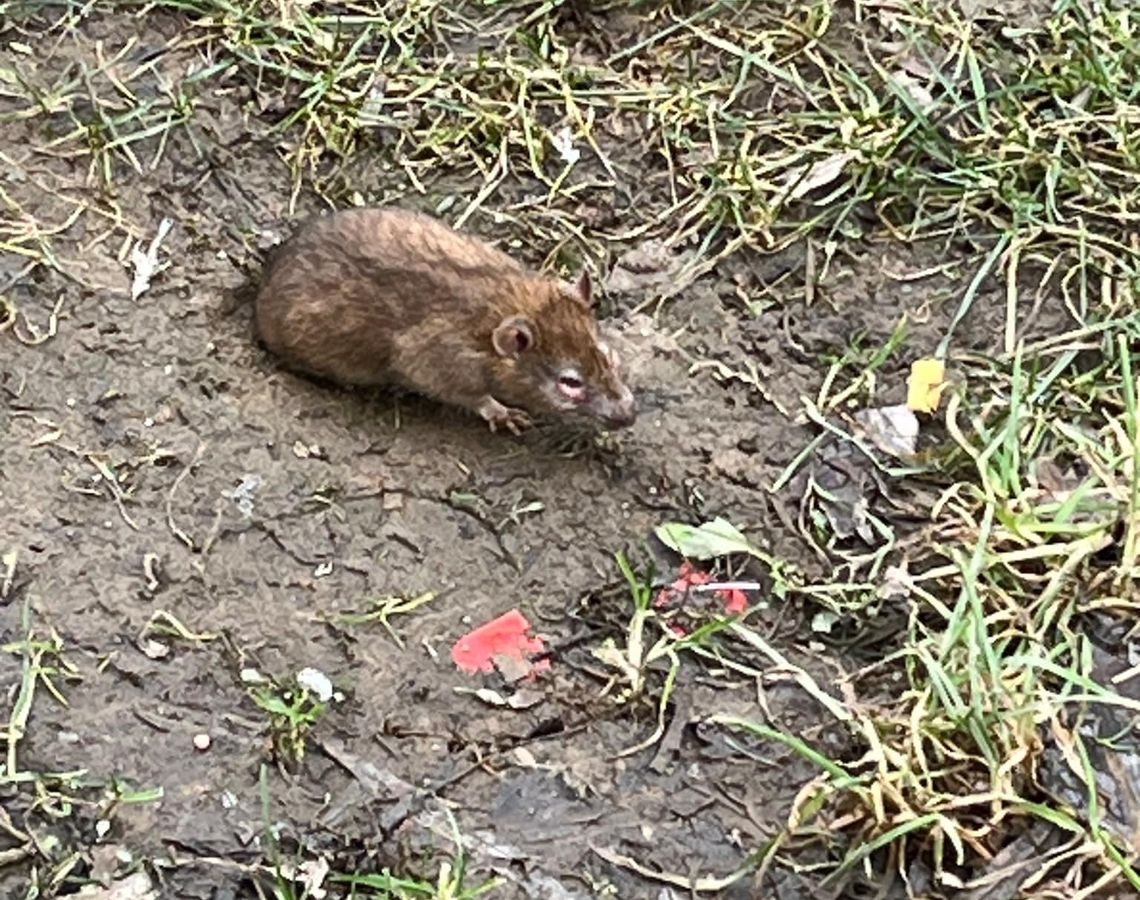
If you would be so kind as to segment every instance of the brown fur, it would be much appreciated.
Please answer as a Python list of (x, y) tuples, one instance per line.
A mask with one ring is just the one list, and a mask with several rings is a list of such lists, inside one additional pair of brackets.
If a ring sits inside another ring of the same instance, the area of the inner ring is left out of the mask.
[[(394, 208), (350, 209), (309, 221), (275, 251), (267, 265), (256, 303), (257, 327), (264, 344), (294, 368), (354, 385), (396, 384), (483, 415), (494, 427), (526, 424), (521, 410), (587, 415), (613, 426), (630, 425), (635, 418), (635, 404), (600, 339), (587, 294), (561, 281), (529, 272), (508, 256), (475, 237), (459, 233), (432, 217)], [(494, 331), (515, 316), (529, 322), (533, 342), (515, 358), (496, 351)], [(586, 400), (568, 405), (557, 389), (559, 374), (575, 368), (586, 388)]]

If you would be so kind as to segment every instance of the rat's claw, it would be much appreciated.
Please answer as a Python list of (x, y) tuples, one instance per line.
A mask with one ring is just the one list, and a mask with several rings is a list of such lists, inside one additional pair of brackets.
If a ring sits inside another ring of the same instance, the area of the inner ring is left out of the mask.
[(507, 427), (516, 435), (531, 427), (532, 421), (530, 417), (524, 412), (520, 410), (512, 410), (510, 412), (510, 416)]
[(504, 428), (515, 435), (521, 434), (522, 430), (530, 427), (532, 423), (528, 414), (521, 410), (507, 407), (492, 398), (488, 398), (479, 409), (480, 415), (486, 420), (491, 431), (496, 433), (499, 428)]
[(518, 409), (504, 408), (504, 414), (497, 421), (492, 423), (492, 429), (497, 425), (504, 427), (514, 435), (520, 435), (522, 431), (530, 427), (532, 423), (530, 417), (524, 412)]

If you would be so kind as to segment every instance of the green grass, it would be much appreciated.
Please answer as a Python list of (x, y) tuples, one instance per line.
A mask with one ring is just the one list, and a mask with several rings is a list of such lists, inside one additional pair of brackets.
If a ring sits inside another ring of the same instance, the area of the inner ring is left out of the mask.
[(346, 873), (332, 870), (324, 858), (288, 860), (284, 858), (272, 821), (272, 804), (267, 767), (262, 766), (259, 780), (265, 842), (271, 865), (264, 867), (270, 886), (266, 889), (256, 882), (259, 896), (268, 900), (306, 900), (320, 896), (329, 896), (331, 891), (344, 888), (352, 900), (469, 900), (489, 893), (502, 885), (502, 879), (491, 879), (473, 886), (468, 883), (468, 856), (463, 837), (450, 810), (445, 811), (455, 852), (453, 856), (440, 862), (435, 880), (395, 875), (386, 868), (378, 872), (359, 871)]
[(65, 658), (63, 641), (55, 629), (49, 629), (47, 635), (35, 627), (30, 602), (25, 601), (22, 608), (20, 638), (0, 647), (4, 653), (16, 655), (20, 660), (20, 679), (12, 701), (6, 726), (0, 734), (5, 746), (5, 755), (0, 779), (8, 785), (36, 781), (41, 777), (38, 773), (25, 771), (20, 761), (20, 746), (26, 735), (35, 698), (39, 692), (46, 691), (56, 702), (65, 707), (69, 704), (62, 690), (63, 683), (78, 680), (78, 670)]
[[(759, 656), (795, 678), (858, 749), (845, 759), (830, 759), (808, 741), (761, 722), (713, 713), (709, 721), (790, 747), (820, 769), (821, 777), (801, 799), (786, 839), (828, 831), (838, 865), (832, 877), (893, 868), (903, 877), (916, 853), (928, 859), (942, 887), (963, 886), (980, 853), (995, 853), (1036, 818), (1073, 837), (1040, 857), (1026, 877), (1045, 869), (1076, 884), (1140, 884), (1129, 827), (1102, 815), (1091, 752), (1112, 737), (1109, 729), (1092, 734), (1078, 727), (1081, 717), (1116, 708), (1127, 722), (1140, 712), (1140, 705), (1097, 679), (1087, 624), (1094, 613), (1136, 623), (1136, 432), (1138, 420), (1132, 354), (1140, 322), (1133, 316), (1031, 354), (1021, 350), (1008, 360), (960, 360), (975, 390), (954, 396), (945, 412), (950, 445), (926, 477), (945, 484), (923, 527), (903, 545), (884, 542), (884, 554), (861, 551), (835, 561), (846, 592), (791, 576), (790, 595), (829, 606), (842, 618), (872, 625), (879, 614), (903, 619), (906, 629), (892, 654), (845, 678), (858, 707), (841, 702), (842, 693), (787, 664), (747, 622), (733, 625), (734, 641), (716, 641), (717, 656), (739, 662)], [(1057, 780), (1040, 778), (1041, 755), (1049, 745), (1066, 749), (1088, 794), (1076, 809), (1056, 797)], [(875, 680), (902, 667), (907, 685), (890, 703), (878, 694)], [(1080, 338), (1101, 350), (1097, 365), (1075, 364)], [(883, 559), (898, 566), (892, 603), (875, 590), (887, 582)]]
[[(750, 4), (734, 15), (725, 4), (708, 4), (687, 15), (671, 4), (641, 4), (646, 21), (638, 38), (612, 52), (581, 56), (548, 3), (469, 4), (457, 12), (443, 2), (361, 4), (338, 16), (319, 4), (160, 0), (119, 6), (181, 12), (191, 24), (185, 42), (200, 51), (200, 62), (177, 87), (164, 81), (142, 101), (131, 87), (157, 64), (125, 66), (108, 57), (41, 85), (12, 68), (9, 91), (23, 100), (0, 121), (42, 114), (58, 120), (47, 150), (88, 158), (93, 177), (108, 185), (152, 168), (169, 148), (168, 134), (179, 127), (199, 135), (193, 110), (210, 91), (240, 89), (294, 173), (294, 193), (309, 187), (340, 203), (359, 190), (347, 169), (359, 155), (375, 155), (387, 170), (381, 195), (428, 194), (460, 225), (481, 213), (538, 237), (559, 262), (569, 234), (597, 257), (644, 236), (660, 236), (693, 250), (687, 270), (668, 290), (672, 294), (740, 248), (776, 249), (811, 236), (820, 243), (816, 277), (824, 278), (841, 239), (865, 231), (868, 216), (903, 241), (921, 237), (974, 248), (980, 259), (996, 239), (1008, 254), (1008, 270), (1036, 265), (1072, 287), (1074, 274), (1105, 270), (1136, 275), (1136, 253), (1118, 233), (1129, 217), (1120, 188), (1136, 190), (1138, 151), (1118, 102), (1133, 101), (1137, 52), (1128, 39), (1128, 12), (1093, 16), (1071, 2), (1044, 31), (1011, 37), (919, 4), (899, 15), (863, 10), (864, 27), (889, 29), (902, 51), (890, 57), (851, 46), (850, 7), (839, 3)], [(620, 222), (590, 229), (574, 218), (578, 204), (613, 206), (621, 205)], [(556, 151), (554, 137), (567, 127), (582, 159), (570, 165)], [(897, 76), (903, 68), (931, 73), (917, 90)], [(655, 191), (633, 191), (648, 173)]]
[(284, 768), (298, 767), (306, 753), (309, 736), (317, 724), (329, 709), (330, 700), (319, 696), (297, 676), (293, 678), (268, 678), (253, 670), (242, 673), (251, 700), (267, 716), (267, 730), (274, 758)]
[[(26, 898), (54, 895), (62, 886), (75, 883), (82, 856), (64, 835), (99, 822), (110, 822), (119, 806), (161, 800), (162, 789), (136, 790), (112, 778), (105, 783), (94, 782), (86, 769), (48, 772), (37, 759), (25, 760), (24, 748), (31, 733), (34, 706), (47, 702), (70, 708), (66, 689), (82, 680), (77, 667), (70, 661), (64, 641), (56, 630), (40, 622), (34, 614), (32, 601), (26, 597), (21, 603), (18, 630), (0, 651), (19, 660), (19, 678), (6, 698), (7, 720), (0, 730), (0, 744), (5, 752), (0, 767), (0, 786), (6, 801), (0, 809), (0, 830), (4, 843), (0, 865), (27, 867)], [(9, 577), (14, 573), (17, 563), (16, 555), (4, 554)], [(40, 753), (27, 755), (42, 759)]]
[[(213, 139), (202, 123), (218, 93), (240, 98), (255, 140), (272, 144), (289, 174), (293, 199), (315, 196), (330, 204), (401, 199), (430, 204), (456, 224), (498, 228), (540, 263), (567, 266), (587, 255), (603, 266), (649, 237), (665, 239), (686, 253), (684, 271), (642, 305), (653, 309), (720, 265), (807, 243), (803, 267), (747, 299), (745, 311), (797, 300), (819, 307), (848, 255), (915, 243), (929, 275), (946, 274), (954, 310), (935, 347), (916, 347), (906, 320), (882, 343), (854, 341), (820, 364), (820, 390), (798, 409), (820, 434), (773, 487), (786, 492), (828, 440), (848, 440), (851, 411), (880, 403), (898, 366), (919, 353), (945, 355), (955, 382), (936, 421), (923, 423), (935, 444), (915, 465), (875, 456), (868, 465), (909, 503), (909, 529), (877, 507), (871, 546), (853, 547), (830, 533), (822, 495), (807, 495), (802, 532), (829, 574), (815, 579), (780, 559), (753, 560), (778, 573), (779, 602), (798, 601), (857, 632), (885, 619), (899, 623), (887, 651), (838, 687), (796, 669), (795, 680), (845, 732), (854, 751), (840, 760), (768, 724), (709, 714), (722, 727), (791, 746), (821, 772), (792, 813), (793, 827), (751, 858), (754, 865), (799, 865), (792, 847), (824, 837), (833, 878), (898, 872), (921, 856), (947, 891), (1038, 819), (1073, 837), (1035, 862), (1026, 891), (1045, 895), (1049, 877), (1078, 886), (1139, 885), (1131, 839), (1104, 814), (1092, 777), (1097, 743), (1077, 727), (1078, 713), (1103, 707), (1137, 712), (1111, 685), (1097, 684), (1088, 630), (1095, 616), (1135, 625), (1140, 519), (1137, 387), (1140, 185), (1140, 36), (1136, 13), (1063, 0), (1039, 29), (1001, 20), (967, 21), (946, 2), (881, 5), (840, 2), (586, 4), (607, 24), (621, 7), (640, 18), (609, 45), (606, 27), (572, 23), (570, 4), (519, 2), (341, 4), (213, 0), (117, 3), (115, 16), (177, 15), (183, 24), (174, 48), (196, 61), (186, 77), (171, 82), (156, 59), (137, 63), (120, 45), (100, 57), (70, 28), (86, 7), (63, 3), (50, 35), (76, 55), (66, 70), (47, 75), (17, 51), (0, 69), (0, 126), (33, 121), (42, 126), (40, 154), (81, 164), (91, 193), (55, 191), (66, 209), (58, 222), (40, 223), (0, 186), (0, 248), (36, 266), (76, 273), (55, 238), (79, 219), (100, 229), (122, 225), (115, 189), (162, 166), (173, 151), (201, 161)], [(602, 649), (627, 697), (654, 691), (662, 717), (678, 667), (714, 653), (748, 674), (791, 664), (748, 621), (716, 624), (682, 642), (663, 630), (642, 583), (626, 570), (636, 600), (626, 635)], [(1061, 747), (1088, 796), (1080, 804), (1063, 803), (1041, 788), (1039, 766), (1047, 747)], [(994, 351), (988, 357), (962, 344), (963, 327), (972, 314), (996, 324)], [(0, 297), (0, 327), (35, 340), (12, 301)], [(572, 162), (556, 146), (564, 128), (581, 157)], [(9, 754), (21, 736), (19, 716), (8, 728)], [(898, 672), (905, 688), (887, 692), (883, 679)], [(764, 387), (755, 371), (723, 373)], [(298, 717), (278, 709), (287, 735)], [(852, 709), (840, 686), (860, 697)]]

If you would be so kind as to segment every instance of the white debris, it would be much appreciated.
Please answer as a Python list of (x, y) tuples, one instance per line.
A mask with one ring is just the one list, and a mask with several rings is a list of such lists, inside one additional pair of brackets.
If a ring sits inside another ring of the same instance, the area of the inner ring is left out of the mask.
[(569, 165), (573, 165), (578, 162), (581, 156), (580, 152), (573, 144), (573, 139), (569, 127), (563, 127), (557, 134), (551, 135), (551, 142), (561, 158)]
[(158, 249), (169, 233), (174, 224), (172, 220), (164, 218), (159, 225), (158, 232), (145, 252), (138, 243), (131, 249), (130, 260), (133, 271), (133, 277), (131, 291), (132, 299), (136, 300), (149, 289), (152, 277), (166, 268), (169, 264), (160, 265), (158, 261)]
[(329, 702), (333, 695), (333, 689), (331, 681), (325, 674), (314, 668), (306, 667), (297, 673), (296, 680), (298, 685), (314, 694), (321, 703)]

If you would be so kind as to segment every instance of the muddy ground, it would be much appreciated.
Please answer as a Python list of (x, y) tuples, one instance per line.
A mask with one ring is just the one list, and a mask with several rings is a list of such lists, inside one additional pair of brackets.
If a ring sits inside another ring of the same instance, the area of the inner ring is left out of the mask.
[[(0, 134), (0, 184), (15, 220), (63, 227), (51, 240), (58, 267), (0, 254), (0, 290), (19, 310), (18, 327), (0, 335), (0, 553), (19, 552), (0, 615), (3, 642), (18, 641), (26, 608), (37, 636), (57, 635), (72, 675), (56, 677), (66, 707), (40, 687), (17, 755), (21, 772), (84, 772), (72, 811), (20, 787), (4, 786), (4, 806), (22, 828), (61, 840), (55, 859), (79, 853), (69, 884), (117, 865), (103, 847), (124, 848), (134, 860), (162, 861), (163, 897), (222, 898), (255, 896), (246, 866), (267, 856), (259, 777), (266, 763), (272, 823), (287, 857), (329, 857), (338, 871), (393, 869), (432, 876), (452, 849), (439, 798), (474, 845), (471, 884), (495, 870), (509, 883), (491, 896), (550, 897), (681, 897), (687, 893), (609, 863), (596, 849), (682, 876), (727, 875), (784, 825), (794, 795), (816, 772), (786, 748), (759, 742), (751, 759), (726, 744), (724, 734), (696, 723), (670, 734), (676, 743), (618, 756), (653, 733), (656, 695), (622, 705), (590, 650), (608, 636), (621, 640), (632, 607), (613, 554), (625, 550), (641, 571), (654, 560), (668, 579), (678, 562), (650, 539), (660, 522), (727, 516), (763, 547), (818, 574), (821, 564), (794, 528), (799, 498), (794, 487), (772, 496), (766, 489), (816, 432), (794, 414), (818, 388), (828, 354), (841, 354), (857, 331), (882, 344), (905, 312), (914, 319), (906, 358), (887, 363), (882, 403), (900, 400), (906, 361), (932, 349), (957, 307), (952, 278), (904, 281), (933, 257), (868, 239), (840, 253), (811, 303), (781, 301), (750, 317), (740, 303), (786, 272), (802, 285), (803, 247), (773, 257), (739, 256), (689, 287), (653, 317), (632, 312), (679, 264), (651, 241), (619, 248), (598, 266), (608, 324), (622, 333), (643, 415), (633, 430), (599, 439), (547, 425), (520, 438), (490, 435), (481, 423), (414, 398), (342, 390), (286, 373), (257, 345), (239, 287), (256, 271), (261, 251), (322, 202), (304, 191), (290, 213), (290, 173), (277, 148), (249, 125), (250, 88), (234, 86), (199, 104), (192, 128), (171, 131), (159, 164), (140, 176), (119, 162), (111, 189), (100, 187), (86, 155), (44, 152), (54, 119), (10, 120)], [(513, 607), (525, 612), (555, 650), (538, 704), (520, 711), (491, 707), (470, 692), (486, 683), (457, 671), (448, 652), (461, 633)], [(777, 673), (764, 682), (762, 707), (754, 681), (696, 664), (685, 666), (668, 721), (728, 712), (764, 719), (840, 754), (844, 743), (808, 698)], [(307, 665), (327, 673), (344, 696), (314, 726), (304, 760), (292, 771), (275, 765), (264, 715), (240, 675), (248, 667), (285, 680)], [(827, 685), (857, 664), (810, 631), (811, 610), (774, 601), (751, 620), (782, 653)], [(124, 41), (136, 24), (127, 14), (90, 14), (75, 38), (52, 38), (49, 58), (19, 64), (41, 86)], [(124, 241), (150, 241), (165, 217), (175, 223), (159, 257), (170, 264), (133, 300)], [(437, 599), (391, 622), (400, 644), (377, 621), (338, 625), (336, 614), (364, 610), (371, 599), (430, 593)], [(745, 876), (723, 896), (817, 897), (812, 876), (772, 866), (762, 887)], [(409, 196), (400, 177), (364, 160), (357, 189), (368, 202), (393, 199), (430, 209), (439, 196)], [(1000, 335), (982, 315), (961, 326), (958, 346), (992, 350)], [(756, 363), (763, 392), (693, 362)], [(181, 26), (176, 17), (154, 14), (141, 45), (168, 44)], [(4, 895), (20, 896), (32, 870), (28, 861), (0, 869)], [(0, 656), (0, 683), (12, 702), (22, 673), (19, 653)], [(108, 804), (111, 780), (126, 790), (163, 789), (159, 801)], [(44, 330), (58, 308), (58, 330), (45, 342), (27, 344), (25, 320)], [(165, 613), (194, 634), (177, 638), (146, 627)], [(467, 227), (494, 240), (504, 237), (488, 215), (474, 216)], [(162, 68), (177, 73), (197, 51), (176, 48)], [(511, 250), (538, 265), (550, 248), (523, 244)]]

